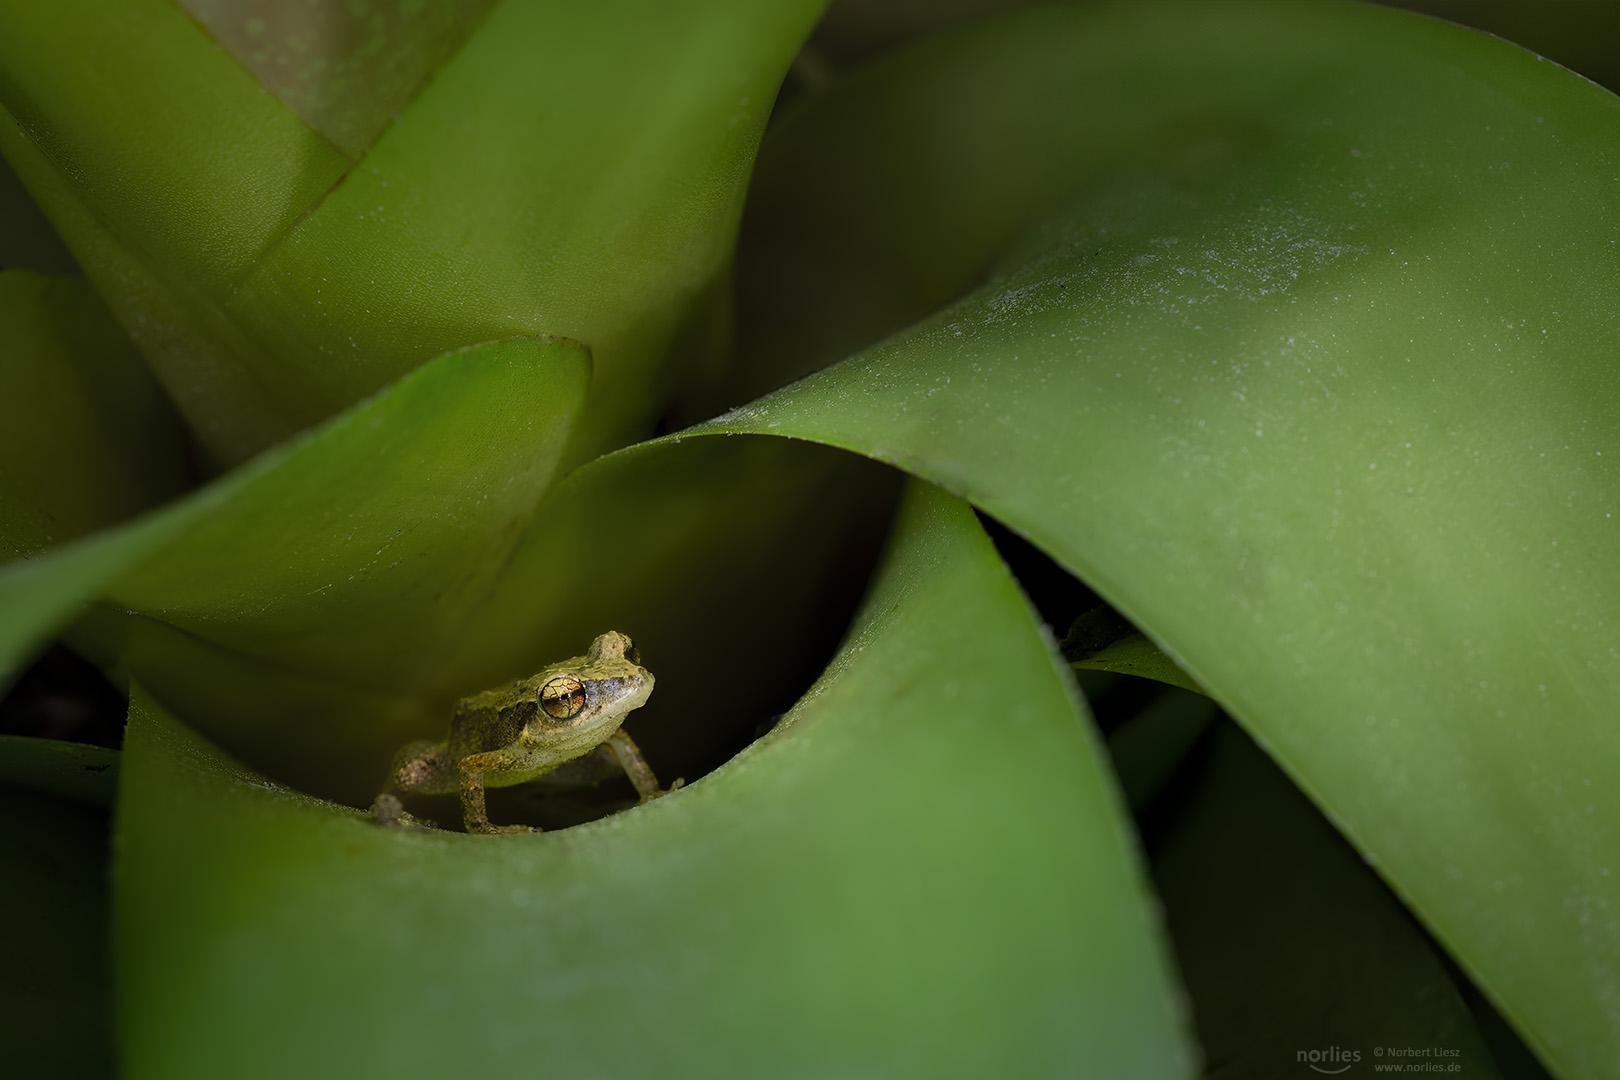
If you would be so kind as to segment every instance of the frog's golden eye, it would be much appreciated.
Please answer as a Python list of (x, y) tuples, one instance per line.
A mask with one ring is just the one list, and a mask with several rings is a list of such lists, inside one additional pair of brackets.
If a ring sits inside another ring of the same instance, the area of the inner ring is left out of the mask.
[(540, 705), (546, 714), (555, 720), (566, 720), (577, 716), (584, 706), (585, 698), (583, 685), (578, 679), (570, 676), (564, 676), (549, 680), (540, 691)]

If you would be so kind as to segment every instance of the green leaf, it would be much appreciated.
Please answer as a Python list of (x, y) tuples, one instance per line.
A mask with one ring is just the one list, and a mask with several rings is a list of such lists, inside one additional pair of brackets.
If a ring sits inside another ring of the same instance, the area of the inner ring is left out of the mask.
[(821, 4), (818, 0), (762, 5), (742, 0), (713, 0), (673, 7), (656, 0), (622, 0), (612, 4), (503, 3), (354, 171), (227, 299), (227, 309), (253, 339), (261, 379), (301, 395), (317, 413), (339, 406), (439, 351), (470, 341), (545, 330), (589, 343), (598, 370), (573, 461), (622, 444), (628, 431), (645, 431), (679, 372), (660, 372), (673, 340), (726, 269), (751, 159), (781, 75)]
[[(818, 0), (771, 4), (718, 0), (675, 7), (653, 0), (593, 4), (513, 2), (498, 5), (407, 106), (387, 89), (398, 118), (352, 163), (260, 87), (179, 8), (158, 0), (131, 5), (75, 0), (74, 6), (0, 17), (0, 100), (16, 119), (0, 146), (139, 345), (214, 459), (232, 465), (370, 394), (434, 356), (481, 341), (544, 333), (568, 335), (591, 346), (597, 371), (570, 463), (620, 445), (651, 427), (675, 387), (720, 346), (712, 331), (753, 153), (782, 75), (821, 5)], [(418, 71), (443, 43), (438, 22), (420, 19), (387, 49)]]
[(146, 518), (0, 570), (0, 661), (11, 670), (79, 608), (110, 592), (116, 603), (245, 650), (262, 644), (276, 661), (351, 670), (369, 664), (410, 684), (409, 673), (455, 636), (468, 611), (481, 602), (550, 482), (589, 377), (589, 357), (577, 344), (521, 338), (448, 355), (322, 428)]
[(187, 478), (183, 437), (173, 412), (136, 353), (83, 279), (52, 276), (11, 268), (0, 275), (0, 475), (0, 560), (33, 553), (122, 520), (179, 492)]
[[(1620, 867), (1620, 651), (1611, 613), (1620, 609), (1620, 578), (1611, 555), (1620, 527), (1620, 396), (1612, 354), (1620, 302), (1620, 100), (1496, 39), (1379, 9), (1320, 5), (1145, 7), (1033, 12), (919, 49), (816, 100), (815, 139), (792, 156), (829, 163), (802, 178), (809, 200), (828, 171), (842, 171), (837, 199), (895, 209), (892, 249), (939, 261), (936, 294), (1001, 252), (1006, 260), (974, 294), (895, 338), (705, 428), (811, 438), (888, 460), (970, 498), (1076, 571), (1226, 705), (1374, 863), (1559, 1074), (1619, 1076), (1620, 1038), (1609, 1003), (1620, 971)], [(893, 154), (861, 137), (909, 109)], [(1020, 223), (1046, 213), (1067, 193), (1063, 210), (1011, 251)]]
[(920, 486), (908, 503), (888, 563), (856, 629), (826, 676), (767, 739), (719, 771), (646, 807), (568, 831), (510, 838), (393, 831), (265, 781), (220, 755), (137, 689), (120, 800), (117, 914), (125, 1068), (134, 1077), (384, 1073), (403, 1077), (544, 1070), (565, 1076), (661, 1072), (726, 1076), (876, 1072), (896, 1076), (1036, 1075), (1161, 1077), (1190, 1073), (1170, 982), (1114, 794), (1072, 688), (1026, 604), (966, 506)]

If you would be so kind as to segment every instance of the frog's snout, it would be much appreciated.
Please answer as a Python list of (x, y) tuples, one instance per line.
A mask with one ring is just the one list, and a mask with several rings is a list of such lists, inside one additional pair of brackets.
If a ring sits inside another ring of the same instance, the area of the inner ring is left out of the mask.
[(643, 694), (650, 692), (651, 677), (632, 676), (610, 677), (592, 680), (590, 688), (599, 708), (611, 707), (635, 695), (639, 692)]

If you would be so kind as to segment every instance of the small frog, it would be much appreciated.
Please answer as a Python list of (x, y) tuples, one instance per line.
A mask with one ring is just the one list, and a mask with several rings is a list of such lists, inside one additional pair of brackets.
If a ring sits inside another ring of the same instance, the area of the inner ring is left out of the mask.
[(540, 831), (527, 825), (493, 825), (487, 817), (485, 789), (525, 783), (606, 743), (644, 802), (665, 793), (629, 735), (619, 729), (626, 715), (646, 702), (655, 684), (651, 673), (639, 665), (639, 654), (628, 636), (610, 631), (596, 638), (585, 655), (554, 664), (535, 675), (458, 701), (446, 742), (417, 741), (407, 744), (394, 756), (385, 787), (372, 808), (373, 820), (382, 825), (417, 825), (401, 805), (400, 793), (460, 794), (466, 830), (470, 833), (506, 833)]

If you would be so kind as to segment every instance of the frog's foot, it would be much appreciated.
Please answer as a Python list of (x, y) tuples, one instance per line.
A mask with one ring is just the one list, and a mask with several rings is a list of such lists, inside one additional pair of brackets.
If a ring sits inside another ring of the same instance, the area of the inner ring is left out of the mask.
[(373, 823), (381, 826), (420, 831), (438, 829), (437, 823), (428, 819), (416, 817), (404, 809), (401, 801), (398, 796), (391, 793), (386, 793), (378, 796), (371, 809), (371, 819)]
[(643, 805), (669, 794), (685, 786), (684, 778), (678, 778), (666, 788), (656, 789), (650, 793), (641, 795), (636, 805)]
[(402, 819), (405, 815), (402, 802), (397, 796), (390, 793), (379, 794), (373, 804), (370, 811), (372, 823), (384, 826), (397, 826), (402, 824)]
[(476, 831), (487, 834), (520, 834), (539, 833), (544, 831), (539, 827), (518, 824), (504, 825), (489, 824)]

